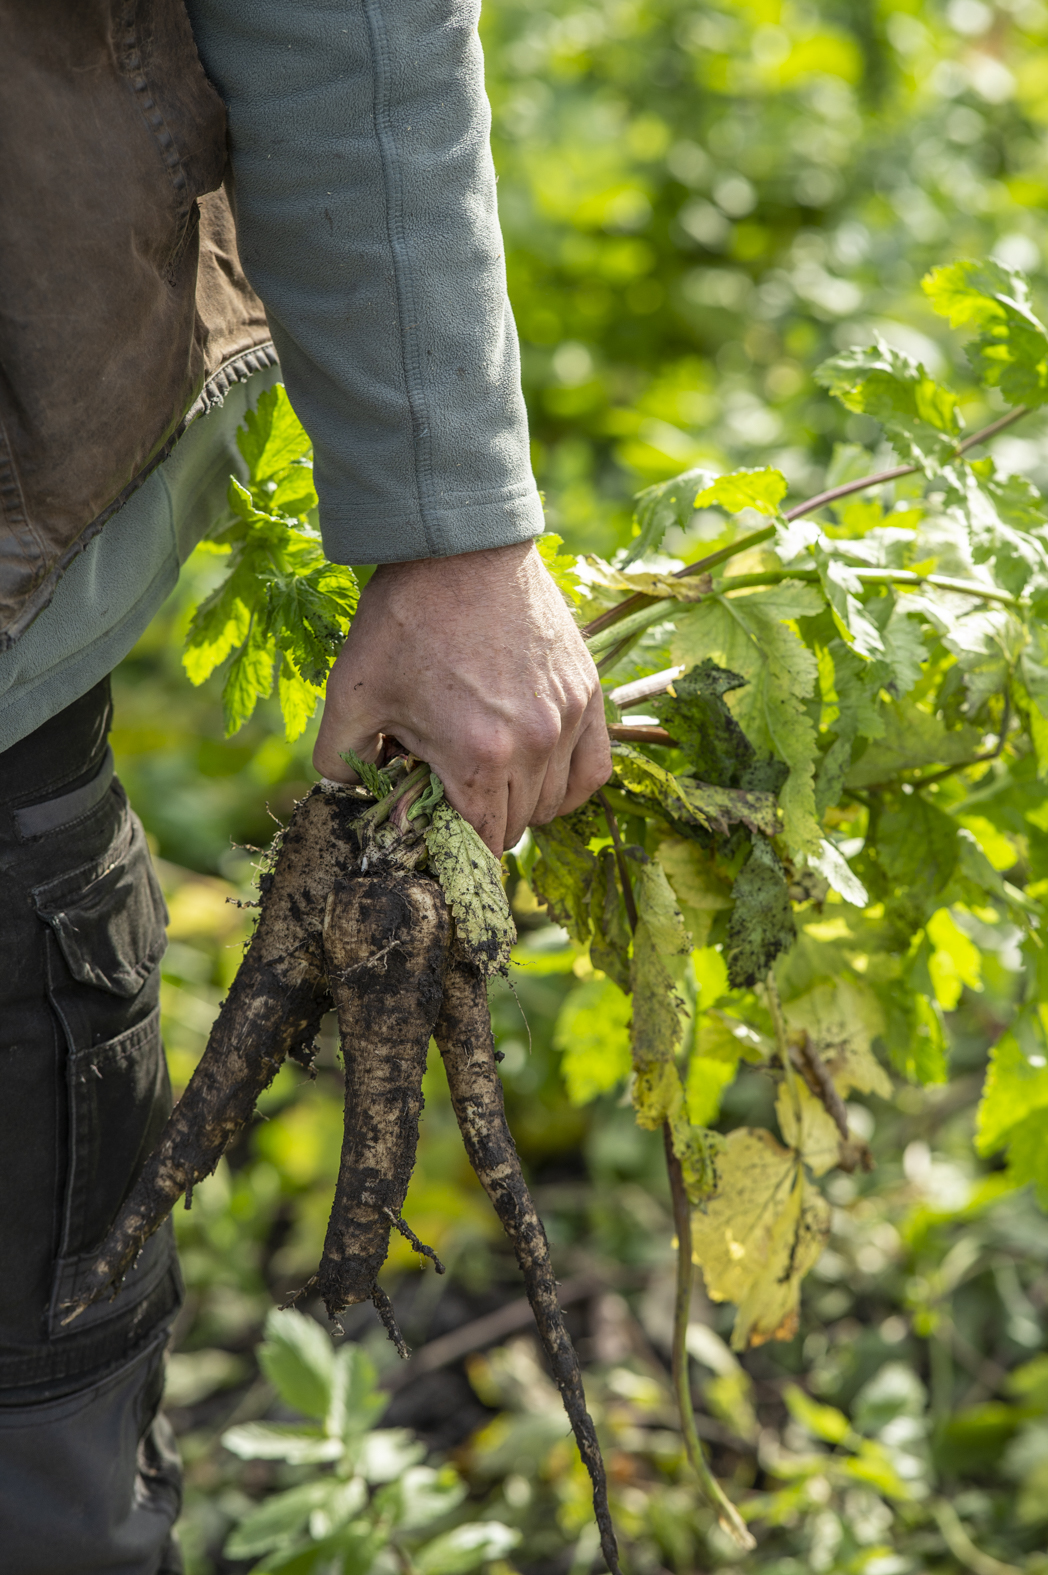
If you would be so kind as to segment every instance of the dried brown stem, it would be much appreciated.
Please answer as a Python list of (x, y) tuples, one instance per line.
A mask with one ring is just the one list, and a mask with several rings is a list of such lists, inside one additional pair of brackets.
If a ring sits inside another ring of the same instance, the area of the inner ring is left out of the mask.
[(849, 1130), (846, 1108), (829, 1071), (805, 1030), (801, 1035), (799, 1043), (795, 1042), (791, 1047), (794, 1061), (812, 1092), (823, 1104), (835, 1123), (843, 1141), (848, 1142)]
[(612, 840), (627, 916), (631, 931), (635, 931), (638, 923), (638, 914), (617, 820), (609, 802), (603, 790), (599, 790), (596, 796), (602, 807)]

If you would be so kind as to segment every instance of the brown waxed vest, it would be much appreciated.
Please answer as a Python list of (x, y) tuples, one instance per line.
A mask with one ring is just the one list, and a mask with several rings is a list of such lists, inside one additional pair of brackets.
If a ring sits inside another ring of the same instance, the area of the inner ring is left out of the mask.
[(190, 414), (209, 405), (235, 380), (276, 361), (264, 312), (239, 265), (231, 213), (222, 185), (227, 165), (225, 107), (203, 72), (182, 0), (0, 0), (3, 87), (0, 91), (0, 649), (7, 649), (49, 602), (62, 571), (174, 445)]

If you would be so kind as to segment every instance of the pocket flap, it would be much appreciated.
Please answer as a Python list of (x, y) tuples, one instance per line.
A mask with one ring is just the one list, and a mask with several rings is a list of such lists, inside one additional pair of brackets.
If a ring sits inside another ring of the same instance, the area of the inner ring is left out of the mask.
[(39, 916), (51, 925), (71, 973), (78, 980), (124, 998), (135, 997), (166, 949), (166, 907), (152, 864), (140, 820), (128, 809), (123, 825), (103, 858), (34, 888), (33, 899)]

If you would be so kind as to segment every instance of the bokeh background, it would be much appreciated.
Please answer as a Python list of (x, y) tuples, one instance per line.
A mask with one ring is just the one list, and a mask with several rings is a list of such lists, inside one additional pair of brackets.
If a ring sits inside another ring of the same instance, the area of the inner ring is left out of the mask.
[[(632, 493), (694, 464), (780, 466), (799, 498), (820, 486), (835, 442), (876, 444), (874, 424), (832, 405), (811, 378), (820, 359), (876, 333), (964, 384), (956, 343), (924, 304), (918, 281), (930, 266), (960, 256), (997, 256), (1043, 287), (1048, 227), (1048, 9), (1038, 0), (898, 4), (891, 0), (710, 0), (486, 0), (482, 23), (511, 296), (520, 332), (535, 465), (551, 526), (573, 550), (610, 554), (629, 540)], [(586, 1008), (586, 978), (514, 869), (509, 882), (523, 942), (512, 985), (492, 989), (511, 1122), (548, 1228), (608, 1457), (628, 1570), (680, 1574), (732, 1565), (762, 1574), (1048, 1571), (1048, 1219), (972, 1155), (971, 1123), (987, 1052), (1016, 985), (1007, 954), (997, 953), (951, 1015), (952, 1081), (852, 1108), (853, 1125), (872, 1139), (877, 1171), (830, 1181), (834, 1239), (807, 1284), (799, 1336), (734, 1359), (724, 1343), (731, 1312), (696, 1299), (693, 1379), (716, 1469), (738, 1495), (757, 1494), (759, 1550), (742, 1558), (713, 1526), (684, 1466), (666, 1380), (672, 1233), (658, 1135), (641, 1132), (614, 1095), (573, 1104), (559, 1071), (559, 1040), (614, 1031)], [(521, 1528), (524, 1539), (494, 1575), (579, 1575), (595, 1566), (585, 1485), (520, 1308), (518, 1275), (487, 1204), (468, 1171), (436, 1066), (428, 1076), (421, 1156), (405, 1214), (450, 1266), (439, 1282), (395, 1243), (386, 1279), (415, 1348), (462, 1329), (458, 1356), (392, 1393), (386, 1423), (407, 1426), (469, 1481), (471, 1512)], [(186, 1550), (190, 1575), (247, 1570), (220, 1550), (246, 1506), (308, 1469), (235, 1459), (219, 1442), (230, 1424), (281, 1412), (253, 1357), (267, 1308), (306, 1279), (318, 1260), (341, 1139), (341, 1078), (331, 1033), (316, 1081), (285, 1069), (217, 1174), (176, 1217), (188, 1290), (170, 1369), (169, 1404), (187, 1462)], [(253, 861), (309, 783), (312, 734), (286, 745), (275, 707), (264, 706), (236, 738), (224, 740), (217, 679), (193, 691), (179, 665), (187, 615), (214, 571), (214, 558), (190, 562), (179, 588), (115, 676), (117, 764), (156, 854), (173, 916), (162, 1003), (173, 1082), (185, 1085), (243, 948)], [(1048, 486), (1048, 442), (1035, 420), (998, 445), (998, 461)], [(727, 1096), (719, 1123), (770, 1122), (771, 1087), (752, 1071)], [(843, 1414), (870, 1449), (845, 1471), (828, 1423), (790, 1385)], [(387, 1373), (396, 1360), (367, 1308), (348, 1327)], [(672, 547), (698, 557), (707, 524), (700, 514)]]

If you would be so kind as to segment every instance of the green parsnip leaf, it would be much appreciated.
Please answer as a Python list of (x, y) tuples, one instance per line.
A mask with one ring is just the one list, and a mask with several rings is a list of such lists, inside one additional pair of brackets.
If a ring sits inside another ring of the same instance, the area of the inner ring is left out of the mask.
[(351, 569), (330, 563), (324, 556), (318, 533), (303, 520), (314, 503), (308, 441), (281, 385), (264, 393), (238, 435), (238, 444), (251, 472), (247, 486), (231, 477), (228, 495), (231, 518), (217, 538), (217, 546), (230, 552), (228, 577), (194, 612), (187, 634), (183, 663), (192, 683), (201, 684), (227, 657), (234, 656), (224, 682), (223, 697), (227, 736), (239, 729), (276, 682), (287, 738), (299, 737), (315, 710), (329, 669), (345, 637), (358, 600), (358, 585)]
[(750, 508), (773, 518), (780, 513), (779, 507), (788, 490), (787, 480), (780, 471), (772, 468), (757, 468), (750, 470), (741, 470), (718, 478), (698, 494), (694, 505), (700, 509), (718, 504), (732, 514)]
[(977, 339), (966, 349), (978, 379), (988, 386), (999, 388), (1009, 404), (1040, 405), (1048, 398), (1048, 334), (1031, 309), (1027, 284), (1018, 272), (992, 260), (963, 260), (931, 270), (922, 287), (936, 311), (948, 319), (952, 327), (975, 327), (978, 331)]
[(723, 698), (725, 694), (742, 688), (747, 680), (739, 674), (725, 671), (706, 658), (673, 682), (667, 697), (658, 697), (652, 707), (668, 730), (680, 743), (696, 776), (705, 783), (722, 787), (738, 787), (745, 769), (753, 762), (755, 752)]
[(549, 825), (533, 827), (531, 831), (541, 855), (531, 871), (531, 883), (540, 901), (545, 903), (551, 918), (565, 927), (578, 942), (587, 943), (591, 934), (591, 895), (597, 868), (596, 857), (588, 850), (586, 828), (577, 814), (555, 818)]
[(873, 347), (850, 349), (820, 365), (814, 376), (850, 410), (874, 417), (884, 428), (901, 460), (917, 463), (931, 475), (954, 453), (961, 431), (957, 396), (931, 379), (922, 366), (878, 337)]
[(1003, 1148), (1007, 1151), (1009, 1177), (1017, 1187), (1032, 1182), (1042, 1206), (1048, 1207), (1048, 1144), (1044, 1141), (1048, 1123), (1048, 1045), (1041, 1012), (1027, 1010), (994, 1046), (978, 1115), (976, 1140), (979, 1151), (988, 1156)]
[(686, 528), (696, 507), (696, 495), (710, 482), (711, 472), (697, 467), (665, 482), (657, 483), (638, 493), (635, 500), (634, 527), (637, 533), (622, 564), (623, 569), (659, 548), (668, 529), (673, 525)]
[(778, 798), (784, 817), (783, 831), (789, 846), (799, 851), (815, 851), (822, 842), (815, 815), (814, 784), (816, 733), (805, 703), (815, 687), (818, 672), (815, 658), (785, 621), (821, 612), (824, 602), (818, 589), (791, 581), (765, 589), (728, 596), (716, 595), (678, 617), (673, 659), (689, 666), (707, 657), (747, 679), (747, 686), (733, 694), (732, 710), (748, 741), (759, 751), (769, 751), (789, 767), (789, 776)]
[(763, 981), (775, 959), (793, 943), (796, 932), (784, 871), (774, 850), (767, 838), (756, 836), (750, 855), (735, 881), (726, 952), (729, 982), (735, 988), (752, 986)]
[(576, 559), (574, 555), (560, 552), (564, 540), (556, 533), (545, 533), (536, 539), (535, 546), (547, 570), (570, 605), (577, 606), (583, 599), (584, 594), (576, 574)]
[(286, 474), (295, 463), (311, 456), (311, 443), (295, 413), (283, 385), (279, 384), (261, 394), (256, 409), (247, 413), (244, 424), (237, 434), (237, 445), (248, 468), (253, 483), (275, 481)]

